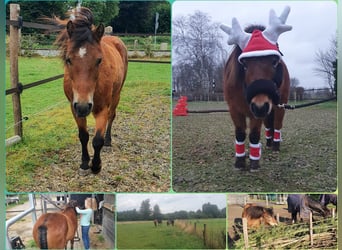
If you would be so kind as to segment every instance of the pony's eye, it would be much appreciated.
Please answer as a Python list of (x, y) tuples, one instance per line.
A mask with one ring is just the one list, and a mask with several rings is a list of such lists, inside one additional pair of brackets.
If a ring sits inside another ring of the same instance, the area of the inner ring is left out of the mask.
[(72, 59), (68, 58), (65, 60), (66, 64), (71, 65), (71, 60)]
[(278, 59), (274, 59), (272, 62), (272, 65), (275, 69), (278, 65), (279, 63), (279, 60)]
[(102, 61), (102, 58), (98, 58), (96, 61), (96, 65), (98, 66)]

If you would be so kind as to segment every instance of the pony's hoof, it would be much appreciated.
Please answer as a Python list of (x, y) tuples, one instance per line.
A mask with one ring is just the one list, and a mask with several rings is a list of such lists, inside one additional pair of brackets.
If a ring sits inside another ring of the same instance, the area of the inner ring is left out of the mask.
[(252, 160), (251, 158), (250, 163), (250, 170), (248, 171), (253, 172), (258, 172), (260, 169), (259, 160)]
[(234, 164), (235, 168), (233, 169), (241, 171), (246, 170), (246, 165), (245, 156), (241, 157), (236, 157), (235, 166)]
[(273, 142), (272, 146), (272, 150), (276, 152), (279, 152), (280, 150), (280, 142), (279, 141), (277, 142)]
[(78, 172), (80, 176), (86, 176), (90, 174), (90, 169), (89, 168), (87, 169), (79, 168)]
[(272, 141), (274, 140), (270, 139), (266, 139), (266, 146), (267, 148), (271, 148), (272, 146)]
[(95, 165), (96, 164), (92, 164), (91, 167), (90, 167), (93, 174), (98, 174), (101, 170), (102, 166), (101, 161), (100, 163)]
[(105, 140), (104, 142), (104, 146), (109, 147), (113, 146), (111, 144), (111, 140)]

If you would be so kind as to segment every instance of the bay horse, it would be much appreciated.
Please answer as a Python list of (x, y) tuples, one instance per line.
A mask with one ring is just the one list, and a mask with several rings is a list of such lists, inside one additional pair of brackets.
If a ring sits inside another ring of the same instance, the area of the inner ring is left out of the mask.
[(256, 229), (260, 227), (262, 224), (267, 225), (273, 226), (278, 225), (277, 221), (274, 217), (273, 208), (266, 208), (262, 206), (260, 206), (253, 204), (249, 203), (244, 206), (242, 214), (242, 218), (246, 218), (247, 220), (247, 227)]
[(250, 172), (258, 171), (260, 167), (261, 150), (260, 137), (262, 124), (265, 124), (265, 130), (267, 146), (275, 151), (280, 151), (281, 132), (285, 110), (277, 105), (287, 103), (290, 90), (290, 79), (288, 70), (285, 63), (281, 58), (282, 55), (278, 47), (277, 40), (280, 34), (293, 28), (285, 23), (290, 8), (285, 8), (281, 16), (278, 18), (273, 10), (270, 11), (270, 21), (268, 27), (257, 25), (252, 25), (242, 30), (236, 18), (232, 19), (232, 28), (222, 24), (221, 29), (229, 35), (228, 44), (235, 46), (225, 65), (224, 72), (224, 95), (229, 108), (230, 115), (235, 127), (235, 169), (240, 170), (247, 170), (246, 161), (245, 143), (247, 126), (246, 119), (249, 118), (249, 145), (250, 149), (249, 156), (250, 160), (249, 169)]
[(77, 214), (75, 208), (78, 202), (74, 201), (70, 201), (65, 207), (62, 211), (53, 213), (46, 213), (41, 215), (36, 222), (33, 228), (33, 237), (36, 244), (40, 249), (67, 249), (67, 244), (69, 240), (71, 244), (71, 249), (73, 249), (74, 239), (77, 228)]
[[(72, 114), (77, 124), (79, 133), (79, 139), (81, 143), (82, 155), (82, 160), (79, 171), (80, 175), (87, 175), (91, 171), (95, 174), (99, 173), (102, 167), (100, 155), (102, 147), (111, 145), (111, 129), (113, 121), (116, 115), (116, 109), (120, 99), (120, 93), (126, 78), (128, 63), (127, 50), (124, 44), (118, 37), (112, 36), (104, 36), (104, 26), (101, 24), (95, 27), (93, 23), (94, 18), (92, 13), (89, 9), (82, 7), (78, 7), (73, 12), (69, 20), (54, 19), (56, 23), (62, 26), (67, 26), (60, 33), (55, 42), (59, 47), (61, 51), (61, 56), (64, 63), (64, 92), (71, 105)], [(86, 118), (91, 112), (95, 119), (95, 135), (92, 141), (94, 151), (94, 155), (91, 164), (87, 146), (89, 138)]]
[(292, 223), (296, 223), (297, 221), (297, 214), (301, 215), (300, 216), (300, 220), (306, 219), (309, 217), (309, 213), (310, 211), (314, 211), (318, 213), (325, 218), (326, 217), (331, 214), (328, 208), (323, 204), (310, 198), (308, 195), (304, 194), (289, 194), (287, 200), (288, 208), (288, 212), (291, 213), (291, 217)]

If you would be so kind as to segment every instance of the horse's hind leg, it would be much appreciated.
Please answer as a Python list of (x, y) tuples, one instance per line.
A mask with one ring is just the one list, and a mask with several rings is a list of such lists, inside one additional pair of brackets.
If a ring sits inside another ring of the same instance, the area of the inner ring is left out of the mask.
[(274, 114), (274, 130), (273, 143), (272, 147), (273, 151), (280, 151), (280, 143), (282, 139), (281, 138), (281, 130), (283, 123), (283, 119), (285, 114), (285, 110), (280, 108), (276, 108)]
[(117, 97), (117, 98), (113, 100), (112, 104), (111, 104), (108, 116), (108, 121), (105, 136), (104, 146), (111, 146), (111, 131), (113, 122), (116, 116), (116, 108), (119, 102), (119, 97)]
[(116, 113), (114, 109), (114, 112), (110, 112), (108, 119), (108, 120), (105, 136), (104, 142), (104, 146), (111, 146), (111, 140), (112, 142), (111, 135), (111, 131), (113, 122), (116, 116)]
[(274, 111), (272, 110), (270, 114), (266, 117), (264, 121), (265, 129), (266, 145), (268, 148), (272, 147), (273, 136), (274, 132)]

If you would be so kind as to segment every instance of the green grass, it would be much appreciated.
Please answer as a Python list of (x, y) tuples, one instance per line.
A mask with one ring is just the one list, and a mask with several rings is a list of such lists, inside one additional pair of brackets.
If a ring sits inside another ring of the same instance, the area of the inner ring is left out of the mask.
[(190, 234), (183, 231), (177, 227), (173, 227), (164, 225), (156, 227), (154, 226), (152, 221), (143, 222), (117, 222), (117, 248), (120, 249), (204, 249), (206, 248), (203, 244), (202, 240), (195, 236)]
[[(37, 167), (52, 165), (59, 161), (60, 156), (59, 151), (68, 147), (72, 144), (78, 144), (78, 131), (70, 110), (69, 104), (63, 92), (63, 78), (55, 81), (29, 89), (25, 90), (21, 96), (22, 110), (23, 117), (28, 117), (28, 120), (23, 122), (23, 141), (16, 145), (6, 148), (6, 183), (12, 192), (16, 190), (16, 186), (20, 184), (21, 187), (34, 184), (34, 177)], [(171, 67), (169, 64), (133, 63), (129, 63), (127, 79), (121, 94), (121, 98), (118, 110), (119, 112), (134, 113), (136, 103), (144, 103), (147, 97), (156, 96), (170, 96), (170, 75)], [(43, 58), (37, 57), (29, 58), (21, 57), (19, 60), (19, 68), (20, 82), (26, 84), (63, 73), (63, 68), (59, 58)], [(14, 134), (13, 129), (13, 116), (11, 96), (6, 96), (6, 139)], [(7, 60), (6, 75), (6, 88), (9, 88), (9, 69)], [(91, 115), (88, 123), (89, 127), (94, 125), (94, 120)]]

